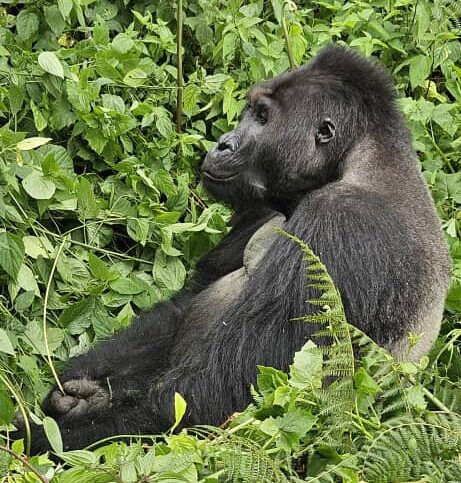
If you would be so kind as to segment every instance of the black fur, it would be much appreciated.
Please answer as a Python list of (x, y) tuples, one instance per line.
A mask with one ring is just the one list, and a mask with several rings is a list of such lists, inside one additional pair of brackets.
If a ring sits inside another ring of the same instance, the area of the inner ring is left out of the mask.
[[(315, 310), (306, 303), (311, 295), (299, 246), (281, 236), (274, 242), (267, 236), (248, 244), (250, 238), (279, 212), (287, 218), (282, 228), (302, 239), (323, 259), (342, 295), (348, 319), (398, 356), (416, 358), (427, 352), (438, 331), (451, 266), (430, 195), (421, 178), (407, 128), (396, 106), (392, 81), (382, 68), (347, 50), (329, 46), (305, 66), (258, 85), (251, 92), (249, 105), (238, 128), (222, 137), (203, 163), (203, 181), (208, 191), (237, 208), (236, 225), (222, 243), (200, 262), (197, 272), (188, 289), (135, 320), (131, 327), (91, 350), (88, 354), (72, 359), (60, 379), (68, 382), (65, 397), (54, 389), (43, 403), (44, 412), (57, 418), (67, 449), (80, 448), (101, 438), (117, 434), (158, 433), (171, 427), (174, 391), (183, 395), (189, 405), (184, 424), (218, 424), (250, 402), (249, 385), (255, 381), (257, 364), (287, 369), (294, 355), (311, 335), (311, 326), (291, 320)], [(262, 260), (251, 269), (244, 268), (245, 250), (253, 243), (253, 253), (261, 252)], [(409, 332), (424, 333), (419, 346), (407, 352), (406, 338)], [(48, 447), (42, 434), (36, 430), (32, 448), (37, 452)]]

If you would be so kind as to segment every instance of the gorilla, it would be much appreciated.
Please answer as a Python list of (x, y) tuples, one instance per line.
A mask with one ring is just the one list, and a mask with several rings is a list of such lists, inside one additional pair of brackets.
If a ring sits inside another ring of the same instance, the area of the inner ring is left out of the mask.
[[(183, 425), (219, 424), (251, 402), (250, 385), (255, 382), (257, 364), (287, 370), (295, 354), (316, 330), (308, 323), (292, 320), (317, 310), (305, 302), (315, 295), (307, 283), (302, 251), (292, 240), (277, 234), (276, 226), (304, 240), (324, 262), (342, 296), (347, 319), (400, 359), (416, 360), (429, 351), (439, 331), (450, 274), (450, 261), (433, 202), (420, 174), (409, 132), (397, 107), (392, 79), (380, 66), (344, 48), (329, 45), (306, 65), (256, 85), (250, 90), (247, 107), (237, 128), (221, 137), (202, 163), (202, 184), (212, 196), (232, 206), (236, 212), (231, 230), (221, 243), (199, 262), (195, 274), (185, 289), (170, 300), (139, 316), (129, 328), (101, 343), (83, 355), (70, 359), (61, 377), (65, 393), (54, 387), (43, 402), (43, 412), (55, 418), (60, 426), (65, 450), (81, 448), (105, 437), (120, 434), (156, 434), (168, 430), (174, 421), (174, 392), (180, 393), (188, 403)], [(33, 426), (33, 453), (50, 448), (41, 428)], [(410, 332), (421, 336), (415, 346), (408, 343)]]

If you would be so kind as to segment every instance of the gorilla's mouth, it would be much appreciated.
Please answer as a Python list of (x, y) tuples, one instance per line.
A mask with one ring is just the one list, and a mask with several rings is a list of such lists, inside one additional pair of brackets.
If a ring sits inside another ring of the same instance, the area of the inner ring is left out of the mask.
[(228, 175), (222, 176), (218, 176), (214, 174), (210, 173), (211, 172), (206, 170), (201, 172), (202, 176), (214, 182), (222, 183), (225, 182), (229, 182), (235, 179), (239, 174), (240, 173), (235, 173)]

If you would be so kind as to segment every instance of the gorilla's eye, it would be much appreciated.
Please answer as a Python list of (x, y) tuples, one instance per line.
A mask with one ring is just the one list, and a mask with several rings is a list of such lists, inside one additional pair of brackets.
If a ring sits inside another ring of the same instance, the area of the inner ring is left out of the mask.
[(318, 128), (316, 135), (316, 141), (322, 144), (330, 142), (335, 136), (335, 127), (333, 123), (330, 118), (325, 118), (321, 125)]
[(257, 103), (252, 107), (253, 115), (257, 122), (261, 124), (266, 124), (268, 120), (269, 114), (267, 106), (261, 103)]

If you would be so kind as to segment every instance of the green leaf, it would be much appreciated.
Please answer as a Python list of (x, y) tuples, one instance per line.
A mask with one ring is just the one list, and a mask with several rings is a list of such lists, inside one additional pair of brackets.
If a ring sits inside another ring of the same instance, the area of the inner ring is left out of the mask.
[(34, 169), (27, 177), (23, 179), (22, 184), (25, 190), (32, 198), (41, 200), (46, 199), (51, 199), (55, 193), (56, 187), (53, 181), (44, 177), (42, 173)]
[(61, 12), (60, 11), (58, 6), (54, 5), (50, 6), (44, 6), (44, 17), (47, 23), (56, 36), (60, 36), (64, 29), (66, 25), (65, 21)]
[(175, 417), (175, 421), (173, 425), (170, 429), (170, 432), (173, 432), (178, 425), (179, 425), (185, 414), (187, 408), (187, 404), (183, 397), (179, 393), (175, 392), (174, 399)]
[(271, 0), (272, 7), (273, 9), (274, 15), (278, 23), (281, 24), (283, 13), (283, 9), (284, 1), (282, 0)]
[(15, 355), (15, 353), (14, 348), (6, 331), (5, 330), (0, 328), (0, 352), (2, 352), (11, 355)]
[(47, 438), (54, 452), (58, 454), (63, 452), (63, 443), (59, 427), (55, 420), (48, 416), (43, 419), (43, 427)]
[(149, 219), (143, 218), (130, 218), (127, 223), (127, 233), (131, 238), (139, 243), (144, 246), (147, 242), (148, 234), (149, 236), (150, 223)]
[(263, 433), (276, 438), (277, 446), (286, 451), (290, 451), (297, 448), (301, 439), (313, 428), (317, 418), (308, 411), (297, 409), (296, 410), (287, 412), (281, 417), (274, 418), (270, 417), (261, 422), (260, 428)]
[(368, 374), (364, 367), (360, 367), (357, 371), (354, 376), (354, 382), (355, 388), (364, 394), (369, 395), (375, 395), (380, 389), (379, 385), (375, 382), (373, 378)]
[(93, 191), (93, 186), (85, 177), (81, 177), (79, 182), (78, 197), (77, 199), (79, 216), (84, 220), (89, 219), (95, 218), (99, 213), (99, 207), (97, 203), (96, 198)]
[(234, 58), (237, 44), (238, 37), (236, 33), (231, 31), (226, 34), (223, 39), (222, 48), (222, 56), (224, 61), (230, 62)]
[(54, 52), (42, 52), (38, 57), (38, 62), (44, 71), (61, 78), (64, 78), (64, 71), (63, 67), (61, 63)]
[(143, 85), (148, 77), (146, 73), (142, 69), (138, 68), (136, 68), (127, 72), (123, 79), (123, 82), (128, 85), (132, 87), (138, 87)]
[(14, 405), (12, 401), (10, 396), (6, 390), (0, 388), (0, 425), (8, 424), (11, 423), (14, 417), (15, 413)]
[(423, 387), (420, 385), (415, 385), (410, 387), (407, 391), (407, 399), (409, 404), (413, 407), (418, 410), (424, 410), (427, 405), (424, 395)]
[(53, 251), (53, 246), (49, 240), (44, 236), (37, 237), (35, 236), (25, 236), (22, 238), (24, 245), (25, 249), (25, 253), (32, 258), (36, 259), (40, 256), (44, 258), (49, 258)]
[(33, 272), (28, 266), (23, 263), (20, 268), (18, 273), (17, 280), (17, 285), (21, 288), (26, 291), (32, 291), (36, 296), (40, 296), (39, 288), (35, 277)]
[(95, 130), (88, 130), (84, 135), (84, 137), (88, 142), (91, 147), (97, 154), (101, 154), (108, 142), (108, 139), (103, 136), (99, 131)]
[(428, 78), (431, 72), (432, 60), (430, 56), (420, 54), (411, 58), (409, 64), (409, 77), (411, 86), (413, 89), (419, 86), (422, 86), (424, 81)]
[(35, 298), (35, 292), (33, 291), (27, 291), (22, 293), (15, 299), (15, 303), (14, 306), (16, 311), (19, 312), (23, 312), (29, 308), (33, 302)]
[(22, 41), (31, 39), (38, 30), (39, 24), (39, 19), (36, 14), (31, 12), (26, 9), (21, 10), (16, 18), (16, 29), (18, 38)]
[(159, 169), (152, 177), (154, 185), (163, 193), (168, 196), (176, 194), (176, 187), (171, 176), (168, 171), (163, 169)]
[(31, 108), (34, 120), (34, 123), (38, 131), (42, 131), (47, 127), (48, 123), (47, 119), (44, 116), (33, 100), (31, 100), (30, 103), (30, 108)]
[(135, 276), (131, 276), (130, 278), (125, 277), (121, 277), (114, 281), (110, 283), (111, 288), (118, 293), (125, 295), (133, 295), (141, 293), (144, 289), (144, 283)]
[[(44, 336), (41, 324), (37, 320), (33, 320), (28, 323), (24, 333), (21, 337), (32, 349), (32, 353), (39, 354), (43, 356), (47, 354)], [(64, 339), (64, 331), (59, 328), (51, 327), (53, 328), (47, 328), (47, 338), (50, 351), (52, 352), (60, 347)]]
[(25, 251), (24, 245), (21, 239), (15, 235), (3, 232), (4, 233), (0, 233), (0, 267), (14, 280), (16, 280), (20, 269), (23, 263)]
[(39, 137), (30, 137), (32, 138), (27, 138), (19, 142), (16, 146), (18, 150), (23, 151), (31, 150), (43, 145), (51, 141), (52, 139), (53, 138)]
[(160, 250), (157, 250), (153, 269), (153, 275), (155, 283), (159, 286), (160, 289), (165, 289), (168, 291), (178, 291), (183, 287), (186, 275), (186, 270), (181, 260), (177, 257), (169, 256), (165, 254)]
[(78, 335), (82, 333), (91, 326), (93, 321), (97, 300), (95, 297), (90, 296), (71, 305), (63, 311), (59, 319), (59, 325), (67, 328), (68, 332), (73, 335)]
[(58, 0), (58, 7), (60, 12), (64, 19), (68, 18), (72, 10), (73, 6), (73, 1), (71, 0)]
[(323, 360), (322, 356), (319, 352), (315, 343), (309, 340), (300, 351), (295, 354), (293, 365), (290, 365), (290, 375), (289, 384), (293, 387), (300, 389), (305, 389), (320, 388), (322, 385), (323, 372), (322, 374)]
[[(89, 480), (87, 478), (90, 474), (87, 466), (89, 467), (97, 464), (101, 457), (97, 454), (87, 450), (74, 450), (72, 451), (67, 451), (59, 455), (65, 462), (73, 466), (85, 466), (84, 473), (83, 471), (82, 477), (89, 481), (97, 481), (92, 478)], [(77, 479), (70, 480), (69, 483), (76, 483), (80, 481), (84, 481), (84, 479)], [(102, 470), (98, 469), (98, 474), (100, 474)], [(104, 481), (108, 481), (105, 478)]]
[(109, 270), (104, 262), (90, 251), (89, 256), (89, 266), (91, 274), (97, 279), (103, 281), (107, 281), (110, 275)]
[(134, 42), (128, 35), (124, 33), (120, 33), (113, 39), (112, 44), (112, 49), (121, 54), (125, 54), (129, 52), (134, 46)]

